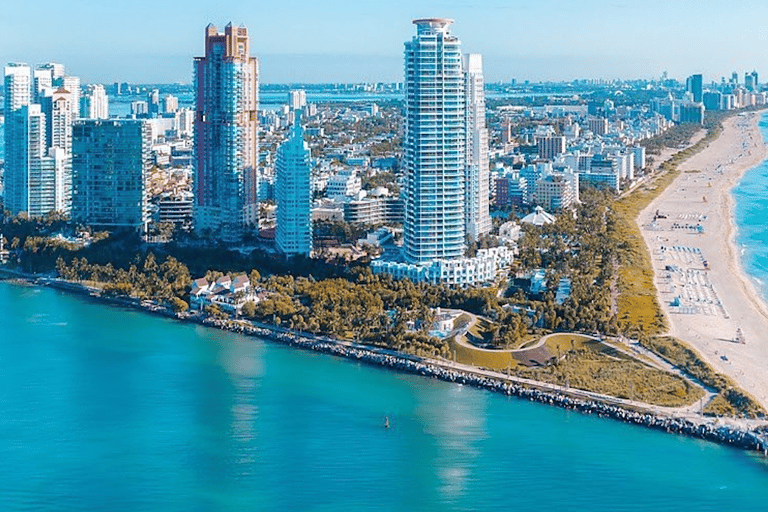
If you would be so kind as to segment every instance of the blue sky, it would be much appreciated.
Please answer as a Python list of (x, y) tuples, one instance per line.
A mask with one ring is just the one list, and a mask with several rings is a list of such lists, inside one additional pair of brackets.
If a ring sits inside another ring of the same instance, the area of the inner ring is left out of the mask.
[(253, 52), (260, 60), (262, 80), (267, 83), (304, 82), (401, 81), (403, 42), (413, 36), (413, 17), (449, 17), (457, 20), (452, 31), (462, 39), (464, 51), (484, 54), (486, 80), (557, 80), (579, 78), (656, 78), (666, 69), (673, 78), (702, 71), (706, 80), (755, 69), (768, 79), (768, 1), (732, 0), (728, 2), (679, 0), (378, 0), (374, 2), (347, 0), (206, 0), (5, 0), (0, 23), (0, 60), (29, 62), (60, 61), (85, 81), (190, 82), (193, 57), (203, 52), (203, 29), (210, 21), (221, 28), (229, 21), (249, 27)]

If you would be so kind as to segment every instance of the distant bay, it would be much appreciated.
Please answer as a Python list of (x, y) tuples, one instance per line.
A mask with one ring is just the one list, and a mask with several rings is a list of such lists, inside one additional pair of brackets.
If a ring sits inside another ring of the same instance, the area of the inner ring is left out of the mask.
[(472, 388), (374, 368), (351, 361), (108, 306), (49, 289), (0, 283), (0, 475), (0, 511), (158, 510), (382, 510), (400, 508), (411, 510), (687, 510), (766, 510), (768, 465), (764, 459), (746, 452), (507, 397)]

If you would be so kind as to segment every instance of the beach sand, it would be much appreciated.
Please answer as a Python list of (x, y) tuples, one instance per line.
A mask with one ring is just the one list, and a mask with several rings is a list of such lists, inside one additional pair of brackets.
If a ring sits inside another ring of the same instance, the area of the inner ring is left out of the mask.
[(651, 254), (659, 300), (670, 323), (670, 334), (686, 342), (697, 350), (719, 371), (731, 377), (768, 409), (768, 306), (742, 268), (738, 247), (735, 241), (734, 202), (731, 191), (745, 172), (761, 163), (768, 152), (757, 125), (762, 114), (753, 112), (732, 117), (725, 121), (722, 135), (702, 151), (681, 165), (682, 174), (640, 214), (637, 220)]

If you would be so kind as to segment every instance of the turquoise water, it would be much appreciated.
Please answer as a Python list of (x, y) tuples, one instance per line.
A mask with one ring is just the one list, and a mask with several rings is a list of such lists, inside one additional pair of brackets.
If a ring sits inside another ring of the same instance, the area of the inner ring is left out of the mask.
[[(480, 390), (369, 367), (350, 361), (94, 303), (52, 290), (0, 284), (0, 510), (109, 511), (362, 510), (661, 510), (768, 510), (768, 464), (749, 453), (507, 397)], [(385, 416), (390, 417), (391, 429), (382, 428)]]
[[(763, 296), (768, 300), (768, 289), (766, 285), (768, 281), (768, 230), (766, 230), (766, 214), (768, 214), (768, 159), (761, 164), (745, 173), (739, 184), (734, 188), (733, 193), (735, 200), (735, 219), (737, 227), (737, 234), (736, 239), (740, 249), (745, 270), (754, 280)], [(768, 143), (768, 114), (764, 114), (760, 121), (759, 126), (764, 140)]]

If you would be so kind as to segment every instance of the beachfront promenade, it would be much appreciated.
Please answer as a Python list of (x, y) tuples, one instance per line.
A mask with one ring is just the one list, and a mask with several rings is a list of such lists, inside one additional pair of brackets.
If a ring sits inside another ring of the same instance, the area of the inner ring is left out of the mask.
[(720, 137), (680, 166), (681, 172), (674, 182), (640, 214), (637, 220), (651, 255), (659, 300), (670, 323), (670, 334), (696, 348), (713, 367), (732, 378), (768, 409), (768, 336), (768, 308), (743, 270), (734, 238), (735, 234), (732, 189), (746, 171), (760, 164), (766, 157), (766, 146), (757, 126), (762, 114), (754, 112), (731, 117), (724, 122), (724, 129)]

